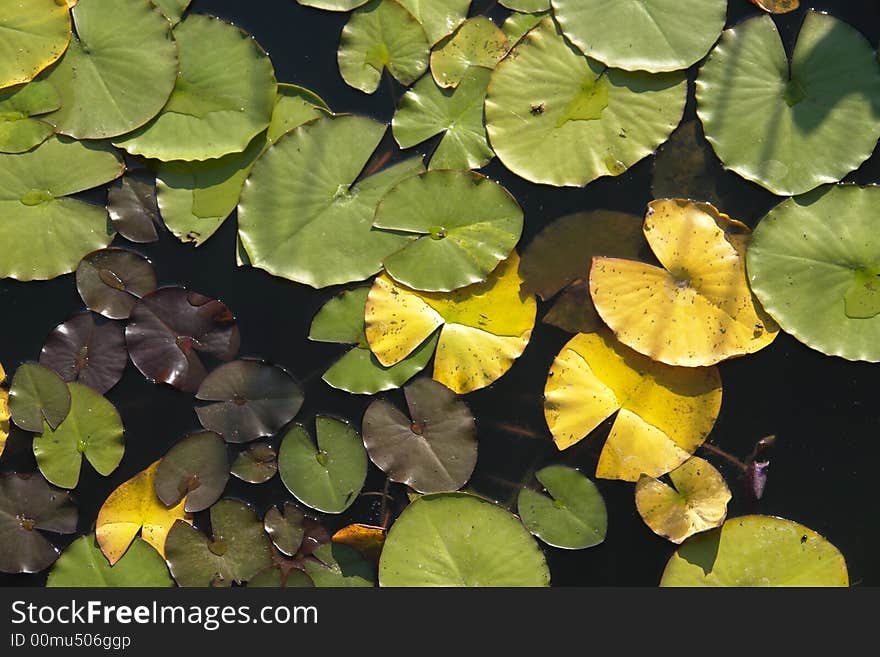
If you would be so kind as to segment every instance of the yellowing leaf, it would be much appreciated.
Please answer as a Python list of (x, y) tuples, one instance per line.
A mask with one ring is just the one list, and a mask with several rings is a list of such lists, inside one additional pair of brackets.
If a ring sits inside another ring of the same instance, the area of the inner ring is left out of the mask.
[(800, 4), (799, 0), (751, 0), (753, 4), (766, 11), (773, 14), (782, 14), (791, 12), (799, 8)]
[(142, 538), (159, 552), (164, 558), (164, 548), (166, 537), (177, 519), (192, 524), (191, 516), (184, 511), (185, 500), (171, 508), (166, 508), (156, 495), (154, 486), (159, 460), (148, 468), (115, 489), (105, 501), (99, 512), (96, 525), (96, 535), (99, 546), (111, 565), (115, 564), (126, 552), (140, 530)]
[[(10, 413), (8, 403), (8, 391), (4, 389), (0, 389), (0, 457), (3, 454), (10, 429)], [(7, 377), (1, 363), (0, 366), (0, 383), (4, 382)]]
[(362, 524), (351, 524), (337, 531), (332, 537), (333, 543), (343, 543), (359, 551), (365, 558), (377, 560), (385, 541), (386, 530), (381, 527)]
[(674, 488), (655, 478), (645, 475), (640, 476), (635, 488), (636, 506), (643, 520), (656, 533), (678, 545), (694, 534), (721, 526), (726, 518), (727, 505), (731, 498), (731, 493), (721, 474), (708, 462), (698, 457), (693, 457), (668, 474)]
[(650, 246), (665, 269), (632, 260), (602, 257), (594, 257), (590, 277), (590, 291), (598, 313), (622, 343), (653, 359), (667, 364), (691, 367), (715, 364), (728, 358), (758, 351), (774, 341), (779, 329), (752, 295), (746, 278), (745, 255), (750, 233), (748, 227), (720, 212), (709, 204), (674, 199), (650, 202), (643, 229)]
[(720, 409), (722, 392), (718, 368), (680, 368), (655, 362), (620, 344), (604, 331), (591, 334), (578, 334), (565, 345), (552, 364), (546, 384), (544, 409), (546, 422), (559, 449), (565, 449), (578, 442), (617, 411), (617, 416), (598, 461), (596, 477), (637, 481), (642, 474), (657, 477), (668, 472), (687, 460), (710, 432)]
[(410, 354), (440, 327), (440, 335), (435, 357), (433, 378), (459, 394), (464, 394), (487, 386), (502, 376), (522, 353), (529, 341), (535, 320), (536, 304), (533, 296), (523, 295), (520, 291), (522, 280), (518, 273), (519, 257), (514, 251), (485, 281), (450, 292), (438, 293), (417, 292), (397, 283), (384, 274), (376, 279), (368, 297), (365, 310), (366, 334), (370, 349), (384, 366), (392, 366)]

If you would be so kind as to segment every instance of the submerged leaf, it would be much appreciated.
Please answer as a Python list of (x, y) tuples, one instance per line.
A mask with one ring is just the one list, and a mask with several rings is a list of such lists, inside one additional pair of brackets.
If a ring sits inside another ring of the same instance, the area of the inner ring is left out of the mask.
[(233, 462), (230, 468), (230, 473), (240, 479), (249, 483), (258, 484), (268, 482), (278, 471), (276, 450), (272, 446), (265, 443), (257, 443), (250, 446), (239, 454)]
[(12, 379), (8, 397), (9, 411), (13, 422), (23, 430), (31, 432), (42, 432), (44, 420), (53, 430), (67, 417), (71, 406), (71, 395), (67, 385), (55, 372), (39, 364), (33, 363), (24, 363), (17, 370)]
[(71, 20), (67, 3), (54, 0), (28, 0), (28, 2), (4, 2), (0, 8), (0, 31), (5, 36), (0, 44), (0, 89), (28, 82), (59, 58), (68, 46), (71, 35)]
[(229, 477), (229, 467), (226, 445), (218, 435), (212, 432), (199, 432), (188, 435), (169, 450), (157, 466), (154, 486), (156, 494), (166, 507), (175, 507), (185, 498), (185, 512), (192, 513), (202, 511), (216, 502), (222, 494)]
[(69, 493), (51, 487), (39, 474), (1, 473), (0, 478), (0, 573), (29, 573), (38, 572), (46, 568), (56, 560), (60, 551), (44, 537), (42, 532), (69, 534), (76, 532), (77, 512)]
[(507, 54), (509, 47), (506, 35), (492, 20), (484, 16), (478, 16), (464, 22), (451, 36), (436, 47), (432, 52), (430, 62), (432, 76), (438, 85), (444, 88), (456, 88), (471, 67), (482, 67), (490, 70)]
[(679, 199), (651, 201), (644, 223), (644, 234), (663, 267), (620, 258), (594, 257), (590, 277), (590, 292), (597, 311), (622, 343), (653, 359), (672, 365), (692, 367), (710, 365), (729, 358), (759, 351), (775, 340), (779, 329), (754, 298), (746, 277), (745, 256), (750, 234), (748, 227), (705, 203), (696, 203)]
[(698, 457), (692, 457), (668, 473), (674, 488), (655, 478), (645, 475), (640, 476), (635, 488), (636, 505), (640, 515), (651, 530), (678, 545), (694, 534), (721, 526), (726, 516), (727, 505), (731, 498), (731, 493), (721, 474), (708, 462)]
[(76, 270), (77, 289), (86, 307), (111, 319), (128, 319), (138, 299), (156, 289), (157, 283), (156, 274), (150, 261), (139, 253), (119, 248), (107, 248), (90, 253), (83, 258)]
[(160, 555), (143, 540), (136, 538), (127, 552), (115, 565), (111, 566), (98, 547), (94, 534), (79, 537), (65, 549), (51, 570), (46, 583), (46, 587), (104, 587), (115, 588), (130, 587), (147, 588), (172, 587), (173, 583), (165, 563)]
[(605, 332), (575, 335), (563, 348), (551, 366), (544, 392), (544, 411), (547, 424), (559, 449), (565, 449), (577, 443), (615, 413), (617, 417), (599, 458), (595, 475), (600, 478), (637, 481), (643, 473), (656, 477), (670, 471), (688, 459), (711, 431), (721, 406), (721, 381), (717, 368), (692, 368), (674, 367), (653, 361), (620, 344)]
[(129, 172), (110, 187), (107, 208), (114, 228), (124, 237), (130, 241), (138, 243), (148, 243), (157, 241), (159, 236), (158, 227), (161, 223), (157, 201), (155, 182), (152, 176), (136, 172)]
[(124, 430), (122, 421), (115, 407), (106, 399), (90, 388), (80, 383), (68, 383), (70, 398), (70, 410), (65, 419), (54, 429), (46, 422), (41, 433), (33, 438), (33, 450), (39, 469), (49, 482), (64, 488), (75, 488), (79, 480), (83, 456), (101, 476), (108, 476), (118, 467), (125, 449), (123, 439)]
[(420, 378), (404, 388), (410, 417), (385, 400), (374, 400), (367, 409), (363, 419), (363, 439), (371, 460), (388, 475), (391, 481), (403, 483), (421, 493), (445, 492), (459, 490), (469, 480), (477, 461), (477, 446), (475, 421), (467, 405), (445, 386), (429, 378)]
[(91, 313), (81, 313), (56, 327), (49, 336), (41, 351), (40, 364), (53, 370), (66, 382), (79, 382), (104, 395), (121, 379), (127, 364), (128, 358), (123, 326), (118, 322), (96, 324)]
[(164, 557), (164, 547), (167, 535), (176, 519), (191, 523), (191, 518), (184, 510), (183, 501), (170, 508), (166, 507), (157, 496), (154, 489), (157, 469), (160, 462), (156, 461), (148, 468), (122, 484), (113, 491), (103, 503), (98, 513), (96, 524), (96, 539), (102, 551), (112, 566), (122, 558), (139, 532), (142, 538)]
[(726, 200), (722, 198), (718, 182), (719, 176), (723, 174), (722, 168), (704, 135), (701, 123), (697, 120), (691, 120), (683, 123), (674, 131), (667, 142), (658, 150), (653, 167), (651, 190), (655, 199), (670, 198), (683, 198), (710, 203), (721, 208)]

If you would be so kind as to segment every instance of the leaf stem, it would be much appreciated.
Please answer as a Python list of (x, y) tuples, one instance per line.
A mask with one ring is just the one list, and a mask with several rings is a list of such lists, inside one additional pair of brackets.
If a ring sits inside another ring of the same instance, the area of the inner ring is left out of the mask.
[(726, 460), (744, 472), (747, 470), (747, 466), (744, 462), (718, 447), (712, 443), (704, 442), (700, 447), (705, 450), (718, 456)]

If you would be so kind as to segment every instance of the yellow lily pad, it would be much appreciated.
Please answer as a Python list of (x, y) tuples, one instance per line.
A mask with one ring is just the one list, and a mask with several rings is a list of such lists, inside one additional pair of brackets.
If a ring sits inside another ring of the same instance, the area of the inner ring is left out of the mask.
[(389, 367), (403, 360), (439, 328), (440, 334), (434, 364), (433, 378), (459, 394), (464, 394), (487, 386), (506, 373), (528, 344), (535, 321), (536, 305), (534, 297), (520, 293), (522, 280), (518, 273), (519, 255), (513, 251), (509, 258), (500, 264), (485, 281), (450, 292), (437, 293), (419, 292), (397, 283), (385, 273), (377, 278), (368, 296), (365, 310), (366, 336), (371, 350), (382, 365)]
[[(8, 403), (8, 390), (0, 388), (0, 457), (3, 454), (10, 429), (10, 413)], [(4, 382), (7, 377), (1, 363), (0, 366), (0, 383)]]
[(656, 478), (645, 475), (640, 476), (635, 488), (635, 498), (638, 512), (651, 530), (674, 543), (679, 544), (694, 534), (721, 526), (726, 518), (727, 505), (731, 498), (731, 493), (723, 477), (710, 463), (698, 457), (692, 457), (668, 474), (673, 487)]
[(164, 558), (165, 539), (177, 519), (192, 525), (191, 516), (184, 511), (185, 499), (169, 509), (158, 499), (154, 488), (157, 468), (160, 461), (156, 461), (148, 468), (117, 487), (104, 502), (98, 514), (96, 525), (96, 537), (101, 550), (112, 566), (123, 557), (140, 530), (142, 539), (151, 545)]
[(544, 390), (544, 411), (547, 424), (559, 449), (564, 450), (580, 441), (616, 412), (616, 418), (598, 461), (596, 474), (599, 478), (637, 481), (643, 473), (657, 478), (684, 463), (710, 433), (720, 409), (722, 393), (720, 375), (716, 367), (687, 368), (675, 367), (653, 361), (620, 344), (606, 331), (588, 334), (578, 334), (565, 345), (552, 364)]
[(755, 352), (769, 345), (780, 330), (752, 294), (746, 278), (745, 254), (750, 235), (748, 227), (720, 212), (713, 205), (678, 199), (664, 199), (650, 202), (643, 229), (649, 244), (663, 267), (626, 259), (594, 257), (590, 277), (590, 292), (598, 313), (623, 344), (652, 359), (671, 365), (691, 367), (711, 365), (732, 357)]

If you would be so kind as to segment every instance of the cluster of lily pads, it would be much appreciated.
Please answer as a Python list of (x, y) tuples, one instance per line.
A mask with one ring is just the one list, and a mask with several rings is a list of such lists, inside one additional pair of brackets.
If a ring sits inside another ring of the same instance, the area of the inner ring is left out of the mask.
[[(880, 260), (871, 231), (877, 188), (836, 184), (870, 157), (880, 137), (880, 62), (860, 32), (831, 16), (808, 11), (790, 62), (771, 16), (764, 13), (725, 30), (727, 0), (501, 0), (512, 12), (502, 26), (471, 12), (471, 0), (296, 0), (303, 5), (351, 14), (341, 35), (337, 65), (345, 83), (373, 94), (385, 74), (410, 87), (399, 101), (390, 130), (402, 150), (435, 140), (432, 152), (386, 165), (375, 153), (389, 126), (367, 117), (334, 113), (315, 92), (276, 81), (271, 60), (254, 39), (224, 20), (189, 12), (187, 0), (35, 0), (0, 5), (0, 131), (0, 276), (28, 282), (72, 273), (87, 310), (53, 330), (37, 362), (20, 365), (0, 398), (0, 451), (12, 423), (31, 434), (39, 473), (0, 474), (0, 572), (34, 572), (49, 568), (48, 585), (269, 586), (548, 585), (551, 577), (540, 541), (556, 548), (585, 549), (604, 541), (608, 516), (598, 487), (578, 470), (553, 464), (536, 472), (537, 485), (518, 491), (516, 513), (464, 489), (477, 465), (477, 423), (461, 396), (492, 385), (522, 356), (536, 327), (537, 300), (555, 301), (542, 320), (575, 334), (554, 359), (545, 382), (544, 413), (557, 448), (569, 449), (615, 415), (594, 477), (634, 482), (635, 507), (650, 529), (680, 546), (662, 575), (662, 585), (848, 584), (844, 556), (823, 537), (793, 521), (759, 515), (726, 519), (731, 493), (718, 469), (693, 453), (707, 440), (721, 407), (722, 385), (717, 363), (765, 349), (782, 329), (816, 350), (854, 360), (880, 361)], [(221, 302), (180, 287), (159, 287), (151, 262), (131, 250), (109, 247), (117, 233), (134, 244), (155, 241), (166, 227), (181, 241), (201, 245), (237, 210), (237, 262), (314, 289), (356, 283), (328, 300), (311, 322), (310, 340), (352, 345), (322, 376), (329, 386), (364, 396), (404, 387), (408, 414), (383, 397), (372, 400), (358, 428), (328, 414), (297, 424), (304, 391), (283, 367), (237, 357), (240, 337), (233, 312)], [(115, 490), (102, 505), (93, 533), (76, 539), (61, 553), (41, 532), (74, 534), (78, 518), (72, 496), (84, 457), (102, 476), (115, 471), (125, 451), (123, 420), (103, 395), (118, 382), (129, 358), (146, 378), (196, 396), (201, 431), (185, 436), (160, 459)], [(532, 183), (578, 187), (623, 173), (662, 146), (646, 217), (592, 210), (550, 222), (519, 256), (524, 211), (505, 187), (475, 171), (497, 157), (511, 172)], [(784, 199), (754, 231), (724, 213), (706, 178), (678, 175), (681, 147), (701, 164), (711, 159)], [(353, 524), (330, 537), (317, 514), (342, 514), (361, 496), (370, 462), (410, 493), (400, 517), (387, 512), (381, 526)], [(300, 506), (284, 501), (264, 514), (224, 494), (230, 475), (257, 485), (277, 475)], [(697, 63), (697, 124), (680, 125), (688, 95), (686, 70)], [(75, 196), (113, 181), (105, 209)], [(764, 487), (762, 463), (749, 463), (756, 497)], [(797, 2), (755, 2), (768, 11), (795, 9)], [(244, 445), (230, 464), (229, 445)], [(282, 435), (277, 451), (264, 438)]]

